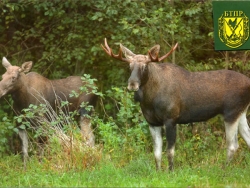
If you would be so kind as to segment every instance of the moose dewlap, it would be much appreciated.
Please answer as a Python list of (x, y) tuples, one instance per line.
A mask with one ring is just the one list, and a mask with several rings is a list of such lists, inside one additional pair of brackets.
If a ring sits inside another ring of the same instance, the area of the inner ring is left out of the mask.
[(238, 141), (237, 137), (238, 131), (250, 149), (250, 130), (247, 122), (246, 115), (250, 102), (250, 79), (244, 75), (231, 70), (224, 70), (197, 72), (190, 72), (176, 65), (169, 63), (156, 63), (166, 58), (177, 46), (177, 45), (167, 54), (159, 59), (158, 54), (161, 46), (157, 45), (148, 50), (148, 55), (139, 55), (135, 54), (127, 48), (120, 44), (120, 50), (118, 55), (113, 54), (112, 50), (108, 45), (106, 39), (103, 47), (104, 51), (110, 56), (128, 63), (131, 70), (131, 74), (128, 83), (128, 89), (134, 92), (135, 99), (140, 102), (141, 109), (145, 118), (149, 124), (149, 128), (154, 142), (154, 152), (157, 170), (161, 168), (162, 148), (162, 127), (164, 124), (166, 128), (167, 148), (167, 153), (169, 165), (169, 169), (173, 171), (174, 161), (174, 154), (176, 138), (176, 125), (196, 122), (205, 121), (219, 114), (223, 116), (225, 125), (227, 148), (227, 156), (229, 162), (238, 147)]

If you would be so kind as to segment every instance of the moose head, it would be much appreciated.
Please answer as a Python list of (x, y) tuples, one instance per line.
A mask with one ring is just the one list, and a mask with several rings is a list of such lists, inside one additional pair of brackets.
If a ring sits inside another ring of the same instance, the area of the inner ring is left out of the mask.
[[(131, 71), (131, 75), (128, 81), (128, 87), (127, 87), (129, 91), (138, 91), (140, 87), (143, 80), (142, 78), (147, 75), (144, 74), (147, 69), (147, 67), (148, 63), (153, 62), (160, 62), (166, 58), (177, 48), (178, 44), (178, 43), (166, 54), (160, 58), (158, 57), (160, 49), (160, 45), (156, 45), (154, 46), (149, 50), (147, 55), (135, 54), (130, 50), (121, 44), (120, 45), (119, 53), (117, 55), (113, 54), (112, 49), (108, 46), (106, 37), (105, 39), (105, 46), (101, 45), (105, 52), (110, 56), (116, 59), (129, 63)], [(122, 53), (124, 54), (125, 58), (123, 57)]]
[(32, 63), (33, 64), (31, 61), (23, 63), (21, 67), (16, 66), (12, 66), (10, 62), (4, 57), (3, 56), (2, 62), (3, 68), (4, 66), (6, 68), (6, 72), (2, 75), (2, 79), (0, 83), (0, 98), (5, 95), (12, 92), (20, 87), (19, 79), (22, 74), (29, 72), (32, 67)]

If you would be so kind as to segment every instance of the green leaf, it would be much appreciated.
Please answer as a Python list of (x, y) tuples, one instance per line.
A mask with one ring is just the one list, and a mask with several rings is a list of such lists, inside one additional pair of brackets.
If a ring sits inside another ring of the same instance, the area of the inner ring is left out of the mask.
[(25, 130), (26, 129), (25, 125), (20, 125), (19, 128)]
[(22, 118), (20, 117), (18, 117), (17, 120), (18, 123), (21, 123), (22, 122)]

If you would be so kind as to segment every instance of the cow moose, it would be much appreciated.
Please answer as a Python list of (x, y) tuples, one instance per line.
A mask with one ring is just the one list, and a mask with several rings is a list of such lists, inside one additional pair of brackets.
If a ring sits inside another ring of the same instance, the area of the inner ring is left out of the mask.
[(205, 121), (219, 114), (223, 116), (225, 125), (227, 149), (227, 161), (229, 162), (238, 148), (238, 137), (237, 139), (238, 129), (240, 134), (250, 149), (250, 130), (248, 125), (246, 116), (247, 110), (250, 104), (250, 79), (246, 76), (237, 72), (229, 70), (221, 70), (198, 72), (191, 72), (171, 63), (154, 63), (164, 60), (177, 46), (177, 45), (168, 53), (160, 58), (158, 57), (160, 46), (156, 45), (149, 50), (147, 55), (139, 55), (135, 54), (127, 48), (120, 44), (119, 54), (115, 55), (105, 39), (104, 45), (101, 45), (104, 51), (113, 58), (129, 63), (131, 74), (128, 80), (128, 90), (133, 91), (135, 100), (139, 101), (142, 112), (146, 120), (149, 124), (149, 128), (154, 142), (154, 153), (157, 171), (161, 168), (162, 148), (163, 143), (162, 138), (162, 126), (165, 125), (167, 144), (167, 154), (169, 166), (169, 170), (172, 171), (174, 167), (174, 154), (176, 138), (176, 125)]
[[(84, 116), (88, 113), (86, 109), (80, 107), (82, 102), (88, 103), (90, 105), (95, 106), (97, 100), (97, 96), (92, 93), (88, 94), (80, 92), (80, 87), (84, 84), (80, 76), (72, 76), (62, 79), (50, 80), (35, 72), (29, 72), (31, 69), (33, 64), (31, 61), (23, 63), (21, 67), (17, 66), (12, 66), (10, 62), (4, 57), (2, 60), (2, 65), (6, 68), (6, 72), (2, 75), (2, 79), (0, 83), (0, 98), (8, 94), (11, 94), (13, 101), (13, 109), (17, 115), (21, 113), (23, 109), (28, 108), (30, 104), (38, 105), (42, 101), (46, 100), (46, 102), (50, 104), (52, 108), (56, 111), (56, 104), (58, 99), (70, 102), (67, 108), (68, 112), (72, 111), (79, 110), (80, 118), (80, 122), (81, 130), (84, 130), (86, 132), (82, 132), (83, 136), (86, 140), (86, 144), (90, 146), (94, 146), (94, 135), (92, 130), (91, 125), (87, 116)], [(26, 162), (28, 158), (28, 141), (27, 132), (20, 128), (18, 133), (22, 143), (22, 151), (23, 155), (24, 167), (26, 167)], [(80, 93), (78, 97), (69, 97), (69, 95), (73, 90), (78, 93)], [(92, 88), (88, 88), (90, 92)], [(32, 124), (35, 121), (31, 121)]]

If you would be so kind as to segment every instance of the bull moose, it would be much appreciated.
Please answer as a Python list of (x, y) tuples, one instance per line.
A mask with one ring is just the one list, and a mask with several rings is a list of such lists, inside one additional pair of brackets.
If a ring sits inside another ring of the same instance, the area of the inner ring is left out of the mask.
[(165, 125), (167, 142), (167, 152), (169, 167), (169, 171), (173, 170), (174, 164), (174, 154), (176, 138), (176, 125), (205, 121), (219, 114), (223, 116), (225, 125), (227, 148), (227, 161), (230, 161), (238, 148), (238, 137), (237, 139), (238, 129), (240, 134), (250, 149), (250, 129), (248, 125), (246, 115), (250, 102), (250, 79), (246, 76), (237, 72), (229, 70), (221, 70), (198, 72), (191, 72), (171, 63), (154, 63), (164, 60), (177, 46), (177, 45), (168, 53), (160, 58), (158, 57), (160, 46), (156, 45), (149, 50), (147, 55), (139, 55), (135, 54), (127, 48), (120, 44), (120, 49), (117, 55), (113, 54), (112, 50), (108, 45), (105, 38), (105, 43), (102, 47), (107, 54), (113, 58), (129, 63), (131, 74), (128, 83), (128, 90), (133, 91), (135, 100), (140, 102), (142, 112), (146, 120), (149, 124), (149, 128), (154, 142), (154, 153), (156, 164), (156, 169), (161, 169), (162, 147), (162, 126)]
[[(86, 131), (82, 134), (86, 139), (86, 143), (91, 146), (95, 145), (94, 144), (94, 136), (91, 127), (91, 123), (82, 123), (85, 122), (89, 122), (88, 117), (84, 115), (89, 112), (87, 112), (84, 108), (80, 106), (82, 102), (88, 103), (90, 105), (95, 106), (97, 98), (97, 96), (93, 94), (80, 93), (80, 88), (84, 84), (80, 76), (72, 76), (62, 79), (50, 80), (35, 72), (30, 72), (33, 63), (31, 61), (23, 63), (21, 67), (17, 66), (12, 66), (10, 62), (4, 57), (2, 60), (2, 65), (6, 68), (6, 72), (2, 75), (2, 79), (0, 83), (0, 98), (10, 93), (14, 102), (13, 105), (14, 112), (18, 114), (22, 113), (22, 110), (29, 107), (30, 103), (36, 105), (40, 103), (45, 99), (51, 106), (56, 111), (56, 102), (58, 99), (63, 100), (67, 100), (70, 104), (67, 110), (72, 111), (79, 110), (80, 116), (80, 123), (81, 129)], [(22, 147), (24, 166), (26, 166), (26, 162), (28, 157), (28, 139), (26, 131), (20, 128), (18, 133), (20, 138), (22, 142)], [(79, 96), (69, 97), (69, 95), (73, 90), (79, 94)], [(41, 96), (43, 98), (41, 101)]]

